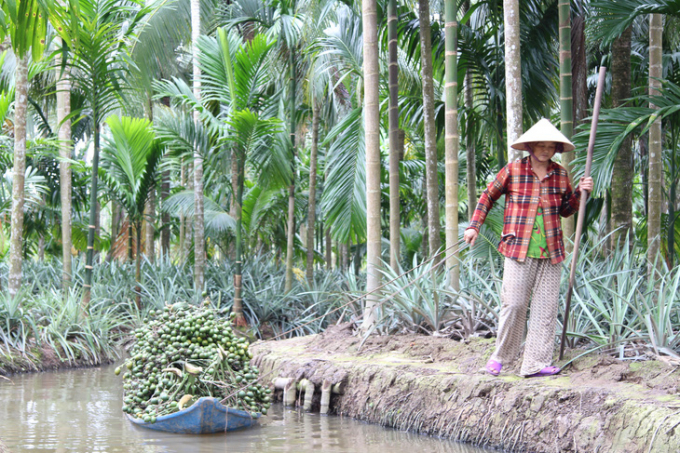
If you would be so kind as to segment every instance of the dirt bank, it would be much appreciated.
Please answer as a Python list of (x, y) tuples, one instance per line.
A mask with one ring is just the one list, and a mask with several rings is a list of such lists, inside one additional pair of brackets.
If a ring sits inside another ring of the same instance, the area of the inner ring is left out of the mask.
[(99, 359), (95, 363), (94, 359), (82, 358), (70, 361), (61, 359), (54, 350), (48, 347), (38, 347), (34, 346), (30, 348), (30, 356), (28, 357), (19, 351), (12, 351), (8, 354), (4, 353), (0, 354), (0, 376), (7, 376), (13, 374), (32, 372), (38, 372), (50, 370), (68, 369), (99, 366), (111, 363), (116, 359), (107, 357)]
[[(323, 384), (340, 384), (343, 393), (331, 395), (331, 412), (401, 429), (407, 429), (513, 452), (559, 452), (676, 453), (680, 451), (680, 435), (674, 435), (680, 426), (679, 369), (660, 362), (624, 362), (601, 356), (581, 359), (559, 376), (527, 379), (516, 376), (511, 368), (495, 379), (481, 370), (492, 351), (493, 340), (475, 339), (467, 344), (444, 338), (417, 336), (369, 337), (359, 351), (361, 339), (352, 335), (351, 328), (342, 325), (323, 334), (275, 342), (259, 342), (252, 345), (254, 361), (268, 377), (292, 378), (298, 382), (304, 378), (315, 384), (313, 410), (319, 410), (319, 393)], [(298, 404), (304, 396), (298, 394)]]

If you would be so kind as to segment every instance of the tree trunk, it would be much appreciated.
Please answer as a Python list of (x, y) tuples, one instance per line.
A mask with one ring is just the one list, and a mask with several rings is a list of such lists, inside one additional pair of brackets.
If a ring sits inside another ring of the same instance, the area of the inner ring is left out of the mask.
[(90, 301), (93, 269), (94, 247), (97, 219), (98, 191), (98, 170), (100, 146), (100, 129), (99, 122), (100, 120), (98, 108), (93, 108), (94, 138), (94, 148), (92, 166), (91, 188), (90, 195), (90, 213), (88, 229), (87, 252), (85, 270), (85, 282), (83, 286), (84, 291), (83, 298), (83, 306), (86, 308)]
[(434, 90), (431, 41), (429, 0), (419, 0), (419, 13), (421, 56), (423, 100), (423, 112), (426, 170), (427, 201), (428, 209), (429, 255), (434, 256), (440, 248), (439, 190), (436, 139), (436, 130), (434, 110)]
[(306, 275), (307, 281), (312, 284), (314, 276), (313, 266), (314, 260), (314, 240), (315, 222), (316, 200), (317, 158), (319, 134), (320, 110), (320, 105), (315, 103), (313, 108), (312, 129), (312, 141), (310, 153), (309, 197), (308, 209), (307, 242), (307, 252)]
[(520, 17), (518, 0), (503, 0), (504, 10), (505, 42), (505, 75), (506, 93), (507, 133), (508, 161), (512, 162), (521, 157), (521, 152), (511, 148), (511, 144), (520, 137), (523, 131), (523, 108), (520, 39)]
[(153, 264), (155, 257), (155, 229), (154, 225), (155, 213), (155, 190), (151, 190), (149, 196), (145, 211), (147, 216), (146, 220), (145, 237), (145, 254), (148, 260)]
[(578, 15), (574, 17), (571, 29), (572, 67), (573, 122), (574, 126), (578, 126), (588, 114), (587, 62), (586, 55), (585, 18), (584, 12), (580, 10)]
[(28, 98), (27, 94), (28, 88), (28, 55), (23, 58), (17, 58), (17, 63), (15, 75), (15, 107), (14, 130), (14, 156), (11, 225), (9, 281), (9, 293), (12, 298), (18, 293), (22, 282), (22, 243), (24, 216), (23, 210), (25, 198), (24, 187), (26, 164), (27, 108)]
[(142, 222), (138, 220), (136, 227), (135, 226), (137, 245), (136, 243), (135, 270), (135, 280), (136, 284), (135, 291), (135, 298), (138, 309), (141, 309), (141, 266), (142, 244)]
[[(558, 0), (559, 30), (559, 44), (560, 50), (559, 54), (560, 68), (560, 97), (561, 119), (561, 132), (569, 139), (572, 139), (574, 122), (573, 111), (572, 75), (571, 34), (571, 21), (570, 0)], [(573, 239), (574, 231), (574, 216), (562, 219), (562, 227), (564, 237)], [(572, 170), (571, 163), (574, 157), (574, 152), (562, 152), (561, 159), (562, 164), (565, 168), (570, 178)], [(569, 241), (565, 241), (565, 248), (569, 254), (573, 249), (573, 243)]]
[(60, 180), (61, 221), (62, 237), (62, 259), (63, 263), (62, 280), (62, 287), (65, 293), (70, 286), (72, 279), (72, 257), (71, 252), (72, 242), (71, 212), (72, 208), (72, 173), (69, 162), (63, 160), (72, 158), (71, 129), (71, 120), (63, 121), (71, 112), (70, 103), (70, 70), (68, 66), (63, 67), (65, 72), (61, 73), (61, 54), (58, 54), (56, 63), (57, 67), (56, 71), (61, 74), (57, 82), (57, 90), (56, 94), (59, 149), (59, 154), (62, 159), (59, 164)]
[(380, 145), (379, 64), (379, 50), (376, 0), (362, 0), (364, 76), (364, 106), (365, 128), (367, 212), (367, 278), (366, 291), (371, 294), (367, 295), (362, 328), (366, 331), (375, 325), (376, 317), (375, 309), (379, 299), (378, 295), (373, 293), (381, 285), (381, 276), (380, 272), (381, 262), (381, 199), (380, 176), (381, 172)]
[[(289, 188), (287, 238), (286, 271), (284, 292), (292, 290), (293, 276), (294, 244), (295, 238), (295, 160), (296, 156), (295, 137), (297, 126), (296, 118), (297, 108), (296, 104), (297, 100), (296, 94), (297, 80), (295, 53), (295, 49), (290, 47), (289, 52), (290, 87), (289, 90), (289, 115), (290, 129), (289, 129), (293, 171), (293, 180)], [(293, 9), (295, 8), (293, 2)]]
[(459, 256), (458, 250), (452, 250), (458, 240), (458, 181), (459, 165), (458, 156), (460, 139), (458, 129), (458, 104), (457, 99), (458, 93), (457, 74), (458, 70), (457, 59), (457, 36), (458, 32), (457, 13), (457, 0), (446, 0), (445, 5), (445, 64), (446, 68), (445, 83), (445, 157), (446, 181), (445, 186), (446, 208), (445, 212), (446, 220), (446, 247), (447, 251), (446, 265), (449, 275), (449, 283), (454, 290), (458, 291), (460, 275)]
[(399, 183), (399, 166), (400, 158), (398, 142), (399, 138), (398, 73), (398, 66), (397, 23), (398, 17), (397, 0), (388, 0), (388, 45), (389, 61), (388, 65), (389, 79), (389, 109), (388, 118), (389, 126), (389, 178), (390, 210), (389, 214), (390, 234), (390, 267), (397, 270), (400, 256), (400, 206)]
[[(179, 217), (179, 252), (178, 254), (180, 263), (185, 263), (185, 242), (186, 232), (187, 216), (180, 212)], [(182, 187), (188, 189), (187, 166), (183, 161), (180, 167), (180, 183)]]
[(325, 232), (326, 250), (326, 270), (331, 272), (332, 268), (332, 244), (331, 233), (330, 228), (327, 228)]
[(474, 102), (471, 71), (468, 69), (466, 73), (465, 98), (466, 109), (468, 110), (467, 118), (466, 137), (466, 153), (467, 161), (466, 172), (468, 196), (468, 221), (471, 221), (476, 205), (477, 200), (476, 175), (476, 155), (475, 128), (473, 116)]
[[(170, 241), (171, 225), (169, 213), (163, 212), (161, 219), (162, 220), (161, 243), (161, 253), (163, 257), (168, 257), (170, 250)], [(162, 175), (161, 192), (161, 206), (170, 195), (170, 171), (164, 171)]]
[(243, 242), (242, 233), (242, 199), (244, 180), (244, 165), (243, 158), (238, 156), (236, 152), (232, 152), (232, 156), (236, 161), (236, 166), (237, 172), (236, 179), (235, 206), (236, 219), (235, 244), (234, 290), (234, 301), (232, 310), (235, 315), (234, 322), (237, 327), (246, 327), (247, 323), (243, 313), (242, 294), (242, 246)]
[[(203, 176), (203, 159), (199, 149), (194, 149), (194, 192), (195, 202), (194, 225), (195, 236), (194, 237), (194, 284), (197, 297), (201, 296), (204, 289), (204, 276), (206, 260), (205, 248), (204, 221)], [(198, 65), (198, 47), (197, 42), (200, 36), (201, 31), (200, 12), (200, 0), (191, 0), (192, 43), (193, 61), (193, 93), (196, 99), (200, 99), (201, 95), (200, 76), (200, 69)], [(200, 120), (199, 111), (194, 110), (194, 120), (197, 124)]]
[[(663, 200), (662, 186), (663, 172), (662, 174), (663, 165), (662, 156), (663, 148), (661, 119), (659, 118), (651, 125), (649, 136), (648, 216), (647, 231), (648, 260), (652, 263), (656, 263), (659, 269), (661, 262), (657, 261), (660, 247), (661, 223), (661, 208)], [(650, 17), (650, 43), (649, 50), (650, 54), (649, 83), (649, 95), (660, 95), (661, 79), (663, 77), (662, 52), (663, 28), (663, 15), (653, 14)], [(659, 109), (656, 105), (650, 104), (651, 108)], [(650, 264), (649, 270), (653, 269)]]
[[(184, 230), (184, 236), (182, 252), (181, 257), (181, 262), (185, 263), (189, 261), (192, 239), (194, 237), (193, 230), (193, 218), (185, 215)], [(192, 166), (193, 165), (189, 164), (186, 166), (187, 188), (190, 191), (194, 191), (194, 179), (192, 175)]]
[[(621, 146), (614, 161), (611, 190), (612, 196), (611, 212), (612, 228), (614, 232), (612, 236), (612, 246), (616, 247), (619, 242), (623, 242), (632, 232), (632, 200), (634, 169), (632, 147), (632, 140), (629, 136)], [(613, 42), (612, 47), (612, 99), (614, 108), (621, 106), (625, 100), (631, 97), (631, 26), (622, 35)]]

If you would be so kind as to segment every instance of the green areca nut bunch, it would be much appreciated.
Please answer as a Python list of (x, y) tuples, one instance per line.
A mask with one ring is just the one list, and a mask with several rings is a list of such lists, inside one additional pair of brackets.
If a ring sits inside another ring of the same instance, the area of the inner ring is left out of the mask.
[[(124, 375), (124, 400), (123, 411), (148, 423), (154, 423), (157, 417), (170, 414), (188, 407), (202, 397), (215, 397), (220, 399), (226, 406), (250, 412), (254, 417), (260, 413), (266, 415), (271, 401), (271, 390), (258, 383), (259, 370), (249, 364), (252, 354), (248, 349), (248, 340), (235, 336), (230, 326), (231, 318), (222, 317), (206, 303), (200, 307), (182, 303), (167, 306), (162, 310), (151, 310), (143, 325), (134, 331), (135, 343), (131, 351), (131, 356), (124, 364), (128, 371)], [(115, 373), (120, 375), (121, 367), (117, 367)]]

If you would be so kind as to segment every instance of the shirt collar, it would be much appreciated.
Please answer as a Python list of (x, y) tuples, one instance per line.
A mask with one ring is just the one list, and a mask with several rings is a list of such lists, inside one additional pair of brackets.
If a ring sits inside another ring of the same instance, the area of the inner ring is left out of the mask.
[[(552, 175), (555, 171), (557, 167), (557, 165), (552, 159), (549, 161), (548, 170), (547, 168), (546, 178)], [(525, 156), (522, 160), (523, 163), (530, 172), (533, 172), (533, 168), (531, 162), (530, 156)]]

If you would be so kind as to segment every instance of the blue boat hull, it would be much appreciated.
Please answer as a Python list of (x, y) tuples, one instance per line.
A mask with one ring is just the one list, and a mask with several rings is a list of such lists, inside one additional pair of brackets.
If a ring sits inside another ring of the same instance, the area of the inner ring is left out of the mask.
[(205, 396), (188, 408), (172, 414), (158, 417), (155, 423), (148, 423), (127, 414), (128, 419), (135, 424), (150, 429), (167, 432), (185, 434), (207, 434), (225, 432), (250, 427), (257, 423), (260, 415), (253, 417), (249, 412), (228, 408), (220, 403), (218, 399)]

